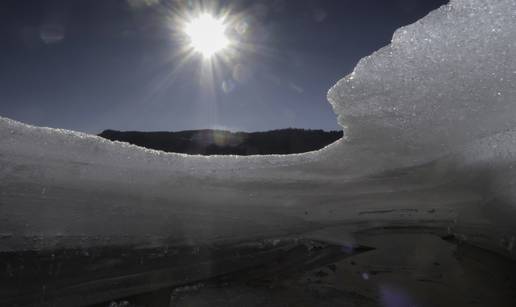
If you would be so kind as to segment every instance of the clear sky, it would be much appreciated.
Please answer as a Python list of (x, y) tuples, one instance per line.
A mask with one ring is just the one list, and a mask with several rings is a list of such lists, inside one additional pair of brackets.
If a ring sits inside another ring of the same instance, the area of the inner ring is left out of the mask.
[[(162, 0), (1, 0), (0, 5), (0, 115), (32, 124), (97, 133), (105, 129), (159, 131), (212, 128), (246, 131), (260, 131), (288, 127), (339, 130), (335, 115), (326, 99), (327, 90), (337, 81), (351, 71), (359, 59), (388, 44), (395, 29), (415, 21), (446, 2), (446, 0), (320, 0), (218, 1)], [(194, 16), (201, 6), (218, 16), (225, 14), (227, 31), (233, 45), (231, 52), (222, 51), (207, 62), (199, 53), (185, 52), (186, 37), (181, 23), (190, 16)]]

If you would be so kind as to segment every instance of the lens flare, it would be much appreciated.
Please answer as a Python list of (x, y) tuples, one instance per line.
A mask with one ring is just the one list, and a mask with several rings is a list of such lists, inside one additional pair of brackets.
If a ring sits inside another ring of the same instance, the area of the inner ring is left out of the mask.
[(230, 41), (226, 35), (226, 26), (223, 19), (218, 19), (209, 14), (205, 13), (189, 21), (185, 26), (184, 31), (189, 38), (191, 48), (200, 53), (206, 58), (210, 58), (215, 54), (226, 48), (230, 45)]

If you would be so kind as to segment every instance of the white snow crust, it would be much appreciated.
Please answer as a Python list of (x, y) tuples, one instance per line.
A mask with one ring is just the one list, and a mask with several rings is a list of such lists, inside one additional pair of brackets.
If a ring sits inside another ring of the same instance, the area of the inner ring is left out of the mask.
[(0, 118), (0, 251), (129, 244), (216, 244), (306, 233), (327, 227), (346, 226), (350, 231), (379, 226), (435, 227), (471, 242), (514, 257), (516, 226), (515, 164), (516, 154), (516, 2), (512, 0), (454, 0), (415, 23), (396, 31), (390, 45), (361, 60), (352, 74), (339, 81), (329, 92), (328, 98), (345, 132), (345, 138), (317, 152), (283, 156), (191, 156), (158, 152), (71, 131), (30, 126), (5, 118)]

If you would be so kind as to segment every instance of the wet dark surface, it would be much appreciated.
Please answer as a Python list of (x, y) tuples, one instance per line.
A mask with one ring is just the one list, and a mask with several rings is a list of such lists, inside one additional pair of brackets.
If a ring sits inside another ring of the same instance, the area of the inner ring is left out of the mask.
[(215, 247), (149, 248), (145, 249), (128, 247), (37, 252), (7, 253), (0, 255), (1, 264), (4, 269), (0, 277), (0, 306), (81, 306), (104, 307), (213, 306), (452, 306), (516, 306), (515, 262), (488, 251), (462, 243), (452, 236), (441, 237), (428, 233), (411, 233), (409, 229), (399, 228), (359, 232), (355, 237), (360, 244), (353, 246), (341, 246), (305, 239), (286, 238)]
[(158, 290), (162, 288), (180, 286), (222, 275), (232, 272), (247, 278), (292, 273), (303, 267), (313, 267), (368, 250), (364, 248), (344, 252), (337, 246), (331, 246), (306, 240), (288, 239), (275, 239), (277, 240), (259, 241), (229, 246), (209, 247), (196, 246), (196, 247), (138, 249), (129, 247), (65, 250), (46, 252), (26, 252), (6, 253), (0, 254), (0, 262), (4, 269), (0, 277), (0, 306), (85, 306), (121, 297)]
[[(515, 264), (510, 260), (488, 251), (462, 243), (449, 237), (444, 240), (440, 237), (430, 234), (416, 234), (400, 229), (383, 233), (377, 230), (360, 234), (357, 238), (362, 242), (366, 242), (378, 248), (348, 257), (332, 260), (328, 258), (312, 265), (306, 265), (309, 261), (295, 263), (296, 259), (289, 258), (285, 261), (280, 261), (268, 264), (264, 270), (246, 270), (221, 277), (177, 288), (172, 288), (104, 303), (94, 306), (130, 307), (187, 306), (192, 307), (221, 306), (376, 306), (397, 307), (420, 306), (516, 306)], [(297, 257), (301, 254), (290, 254)], [(332, 261), (323, 265), (327, 261)]]

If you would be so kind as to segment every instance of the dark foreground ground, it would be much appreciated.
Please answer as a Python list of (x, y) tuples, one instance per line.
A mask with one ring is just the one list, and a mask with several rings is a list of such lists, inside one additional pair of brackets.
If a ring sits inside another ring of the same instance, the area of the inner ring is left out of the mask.
[(0, 277), (0, 306), (89, 306), (93, 307), (224, 306), (463, 306), (516, 306), (515, 264), (507, 259), (487, 251), (460, 243), (450, 236), (442, 237), (431, 232), (417, 233), (401, 229), (377, 229), (359, 233), (356, 238), (360, 245), (350, 246), (324, 243), (307, 239), (285, 238), (219, 247), (200, 247), (137, 249), (127, 247), (98, 249), (57, 251), (53, 253), (31, 253), (1, 254), (0, 259), (4, 269)]
[[(304, 266), (298, 271), (292, 271), (288, 274), (274, 273), (257, 277), (247, 272), (229, 275), (222, 278), (173, 289), (166, 289), (145, 295), (118, 300), (95, 306), (191, 306), (338, 306), (374, 306), (397, 307), (422, 306), (516, 306), (516, 293), (514, 264), (489, 252), (465, 245), (459, 245), (430, 234), (412, 234), (400, 232), (387, 234), (363, 234), (363, 239), (378, 248), (335, 260), (325, 259), (329, 262), (323, 265)], [(284, 259), (286, 267), (296, 259)]]

